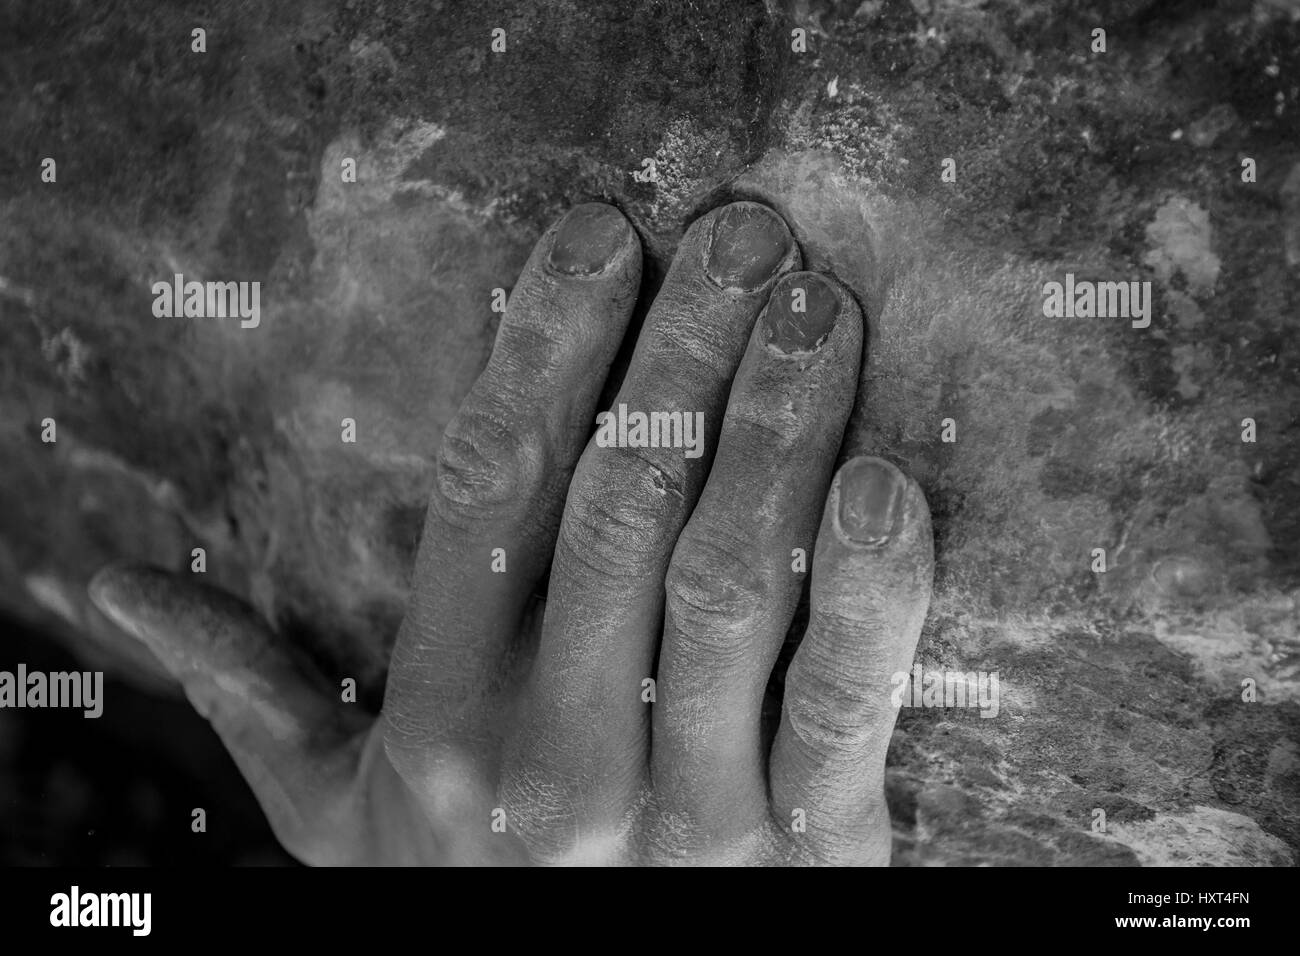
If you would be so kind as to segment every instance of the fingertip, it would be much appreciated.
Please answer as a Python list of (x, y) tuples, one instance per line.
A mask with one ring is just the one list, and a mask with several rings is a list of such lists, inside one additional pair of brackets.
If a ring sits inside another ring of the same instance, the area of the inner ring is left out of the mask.
[(838, 339), (837, 349), (849, 348), (860, 354), (861, 334), (861, 312), (851, 293), (831, 275), (807, 271), (792, 271), (781, 276), (774, 286), (762, 314), (763, 342), (781, 356), (805, 358), (819, 351), (833, 338)]
[(546, 263), (551, 271), (570, 278), (592, 278), (609, 272), (619, 264), (641, 253), (639, 240), (630, 222), (615, 206), (599, 202), (587, 202), (574, 207), (563, 216), (554, 231)]
[(871, 456), (862, 456), (850, 460), (840, 470), (833, 484), (836, 501), (832, 512), (836, 534), (844, 542), (854, 547), (875, 548), (885, 545), (895, 535), (896, 527), (904, 517), (907, 479), (897, 467), (883, 459)]
[(123, 562), (115, 562), (100, 569), (92, 578), (87, 588), (92, 603), (115, 624), (137, 637), (143, 636), (140, 632), (142, 614), (150, 604), (154, 604), (167, 573), (151, 567)]
[[(934, 548), (928, 503), (918, 483), (894, 464), (875, 456), (859, 456), (845, 463), (838, 471), (828, 495), (813, 568), (813, 614), (842, 622), (855, 622), (867, 632), (880, 635), (884, 641), (876, 650), (885, 650), (896, 640), (913, 648), (930, 602), (934, 573)], [(855, 646), (856, 637), (848, 633), (835, 638), (847, 649)]]
[(87, 586), (92, 602), (108, 619), (128, 635), (150, 647), (168, 666), (201, 662), (207, 667), (219, 669), (239, 669), (261, 654), (271, 634), (261, 615), (237, 596), (214, 587), (193, 582), (187, 577), (149, 566), (117, 562), (100, 570)]
[(709, 233), (707, 245), (706, 274), (720, 288), (727, 292), (752, 293), (767, 285), (773, 278), (800, 266), (801, 258), (795, 239), (782, 217), (769, 207), (751, 201), (738, 201), (713, 210), (707, 220)]
[(922, 490), (916, 481), (891, 462), (875, 456), (858, 456), (845, 463), (838, 471), (832, 484), (828, 511), (835, 534), (841, 542), (856, 550), (881, 550), (928, 520), (929, 509)]

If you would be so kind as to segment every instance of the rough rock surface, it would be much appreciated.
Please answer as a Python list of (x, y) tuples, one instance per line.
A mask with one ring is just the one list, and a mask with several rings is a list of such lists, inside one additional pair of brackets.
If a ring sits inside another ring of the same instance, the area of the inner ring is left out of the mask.
[[(207, 548), (209, 578), (249, 598), (334, 674), (361, 677), (374, 704), (404, 601), (437, 439), (489, 353), (492, 288), (508, 287), (543, 226), (576, 200), (616, 201), (642, 231), (653, 284), (693, 215), (734, 195), (768, 200), (792, 221), (812, 266), (831, 269), (859, 293), (872, 324), (869, 359), (848, 447), (889, 456), (920, 478), (935, 511), (937, 593), (918, 659), (924, 666), (1000, 673), (1000, 712), (904, 709), (889, 757), (897, 863), (1294, 863), (1300, 855), (1300, 422), (1297, 317), (1300, 289), (1300, 8), (1294, 0), (1230, 2), (915, 0), (607, 4), (372, 0), (140, 4), (17, 0), (0, 12), (0, 571), (0, 609), (41, 626), (96, 663), (162, 685), (158, 669), (87, 604), (85, 582), (105, 561), (129, 557), (183, 570), (194, 546)], [(151, 283), (173, 275), (262, 282), (262, 325), (153, 317)], [(1042, 287), (1070, 272), (1080, 279), (1152, 282), (1154, 317), (1146, 330), (1119, 318), (1045, 318)], [(645, 157), (656, 160), (657, 183), (633, 180)], [(340, 443), (342, 418), (357, 420), (358, 443)], [(207, 29), (207, 53), (191, 52), (192, 28)], [(1092, 572), (1092, 548), (1106, 548), (1110, 570)], [(506, 29), (507, 52), (489, 51), (492, 28)], [(57, 420), (57, 443), (40, 441), (43, 418)], [(41, 182), (42, 158), (57, 160), (57, 182)], [(342, 159), (357, 160), (357, 183), (341, 182)], [(807, 53), (790, 49), (793, 28), (807, 29)], [(1257, 422), (1257, 442), (1242, 442), (1243, 418)], [(1106, 29), (1106, 53), (1091, 51), (1095, 27)]]

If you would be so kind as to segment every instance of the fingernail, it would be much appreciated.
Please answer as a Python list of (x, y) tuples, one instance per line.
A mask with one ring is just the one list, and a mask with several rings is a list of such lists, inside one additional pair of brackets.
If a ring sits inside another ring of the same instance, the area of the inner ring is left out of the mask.
[(873, 457), (862, 457), (851, 460), (839, 472), (839, 507), (838, 514), (840, 529), (854, 543), (866, 546), (879, 546), (885, 544), (893, 534), (903, 512), (907, 485), (905, 477), (895, 466), (881, 459)]
[(590, 276), (603, 272), (625, 246), (631, 227), (625, 218), (612, 206), (601, 203), (586, 203), (571, 210), (564, 218), (555, 236), (549, 256), (550, 265), (555, 271), (574, 276)]
[(841, 301), (838, 293), (829, 280), (815, 273), (799, 272), (787, 276), (774, 288), (763, 317), (767, 335), (767, 344), (786, 354), (805, 353), (817, 350), (828, 337), (838, 318)]
[(763, 286), (786, 259), (793, 245), (793, 239), (783, 220), (773, 211), (757, 203), (737, 202), (726, 207), (714, 220), (707, 264), (707, 273), (723, 290), (749, 292)]

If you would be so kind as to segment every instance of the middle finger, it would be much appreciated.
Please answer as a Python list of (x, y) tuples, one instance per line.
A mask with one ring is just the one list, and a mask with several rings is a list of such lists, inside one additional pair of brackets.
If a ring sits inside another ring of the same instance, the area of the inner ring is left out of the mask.
[[(662, 617), (665, 573), (673, 547), (704, 485), (732, 380), (754, 323), (776, 278), (801, 264), (798, 250), (784, 222), (768, 208), (745, 201), (704, 215), (688, 230), (638, 342), (627, 375), (613, 406), (617, 414), (626, 409), (629, 427), (613, 447), (602, 447), (601, 432), (588, 444), (573, 477), (558, 538), (541, 641), (503, 783), (508, 820), (541, 858), (580, 858), (616, 840), (645, 774), (649, 721), (643, 681), (651, 677)], [(649, 447), (650, 429), (638, 435), (635, 413), (679, 416), (660, 420), (659, 447)]]

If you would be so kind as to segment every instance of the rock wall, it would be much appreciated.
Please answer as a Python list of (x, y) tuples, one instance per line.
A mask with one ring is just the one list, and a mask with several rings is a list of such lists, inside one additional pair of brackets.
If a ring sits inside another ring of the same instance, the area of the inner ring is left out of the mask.
[[(595, 4), (364, 0), (140, 4), (18, 0), (0, 11), (0, 441), (0, 609), (43, 628), (88, 660), (163, 690), (161, 671), (87, 603), (84, 584), (102, 563), (125, 557), (183, 570), (203, 546), (209, 579), (247, 597), (333, 674), (357, 676), (377, 705), (389, 646), (401, 617), (437, 440), (488, 355), (494, 331), (491, 289), (510, 286), (540, 230), (574, 201), (616, 201), (643, 234), (651, 292), (692, 216), (733, 196), (764, 199), (789, 218), (813, 267), (830, 269), (859, 293), (871, 322), (869, 356), (847, 449), (887, 455), (921, 479), (935, 513), (938, 589), (918, 660), (925, 668), (999, 672), (998, 716), (960, 709), (904, 709), (890, 755), (897, 863), (1294, 863), (1300, 847), (1300, 478), (1300, 370), (1300, 4), (925, 0)], [(174, 276), (262, 282), (261, 324), (154, 317), (152, 283)], [(1045, 317), (1043, 286), (1069, 274), (1081, 281), (1150, 282), (1152, 319)], [(340, 442), (342, 418), (357, 421), (357, 443)], [(490, 51), (492, 29), (505, 29), (506, 52)], [(57, 442), (42, 442), (44, 418), (55, 419)]]

